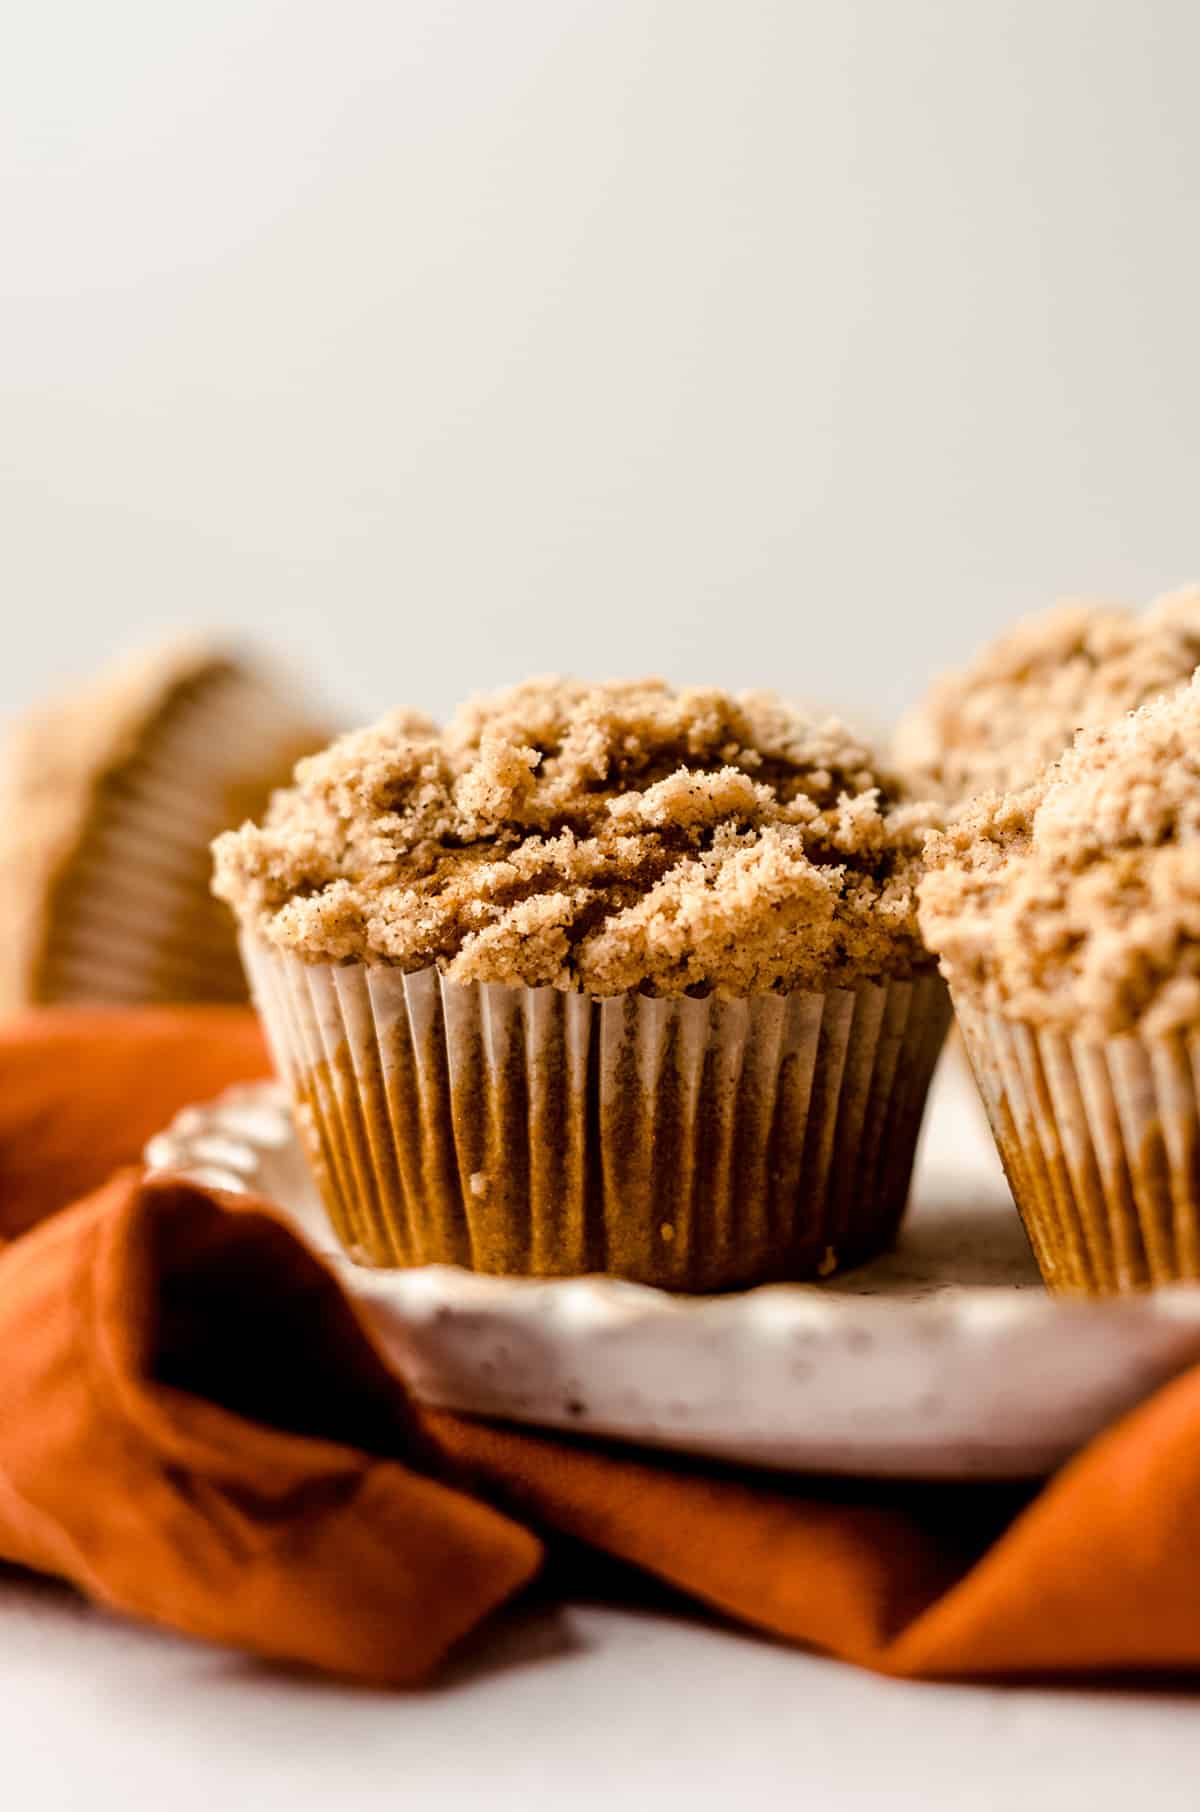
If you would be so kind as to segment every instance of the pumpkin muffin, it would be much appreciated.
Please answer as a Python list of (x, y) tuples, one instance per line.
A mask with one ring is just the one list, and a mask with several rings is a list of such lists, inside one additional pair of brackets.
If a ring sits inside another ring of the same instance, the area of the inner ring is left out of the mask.
[(866, 1257), (892, 1238), (903, 1208), (926, 1089), (948, 1019), (948, 1002), (916, 929), (915, 888), (930, 809), (904, 800), (864, 746), (838, 724), (804, 721), (772, 697), (670, 689), (659, 681), (593, 686), (547, 678), (467, 703), (444, 730), (403, 711), (303, 762), (263, 820), (217, 840), (215, 891), (236, 909), (250, 976), (333, 1225), (353, 1258), (382, 1267), (448, 1261), (486, 1271), (548, 1275), (603, 1271), (684, 1291), (819, 1274)]
[(1022, 793), (985, 796), (928, 848), (930, 871), (920, 886), (920, 920), (928, 943), (939, 955), (1006, 1170), (1046, 1282), (1054, 1289), (1099, 1294), (1200, 1277), (1200, 1111), (1200, 678), (1106, 727), (1081, 731), (1067, 755)]
[(1029, 784), (1068, 747), (1077, 730), (1102, 725), (1188, 680), (1200, 662), (1200, 587), (1164, 595), (1141, 613), (1116, 605), (1067, 602), (1021, 620), (962, 671), (938, 679), (921, 705), (899, 724), (894, 744), (894, 760), (916, 788), (959, 801), (987, 791), (1014, 792)]
[(276, 678), (231, 653), (201, 645), (173, 644), (137, 655), (39, 707), (11, 726), (0, 759), (0, 878), (6, 903), (5, 937), (0, 942), (0, 1011), (40, 1002), (148, 1002), (244, 1000), (245, 986), (228, 918), (211, 898), (209, 844), (220, 828), (264, 807), (273, 788), (287, 779), (298, 757), (327, 739), (328, 731)]

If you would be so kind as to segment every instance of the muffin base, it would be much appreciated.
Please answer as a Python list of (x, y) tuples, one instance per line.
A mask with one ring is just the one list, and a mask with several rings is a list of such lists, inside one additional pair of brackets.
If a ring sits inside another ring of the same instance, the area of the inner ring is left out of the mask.
[(858, 988), (737, 1000), (654, 999), (632, 993), (601, 1000), (551, 989), (448, 984), (433, 967), (406, 976), (380, 965), (310, 965), (246, 939), (242, 951), (279, 1068), (292, 1090), (300, 1133), (336, 1235), (356, 1262), (385, 1268), (448, 1262), (489, 1273), (555, 1276), (601, 1271), (674, 1290), (704, 1292), (827, 1273), (875, 1254), (893, 1239), (905, 1204), (925, 1097), (949, 1019), (948, 996), (936, 975)]
[(1004, 1168), (1044, 1281), (1054, 1292), (1096, 1296), (1132, 1292), (1200, 1277), (1200, 1040), (1179, 1034), (1158, 1038), (1124, 1035), (1101, 1041), (1087, 1041), (990, 1014), (960, 1002), (957, 1016)]

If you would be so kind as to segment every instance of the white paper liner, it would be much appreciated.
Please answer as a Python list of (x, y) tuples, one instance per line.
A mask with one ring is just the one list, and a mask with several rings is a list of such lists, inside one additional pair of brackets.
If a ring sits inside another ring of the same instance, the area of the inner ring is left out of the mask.
[(1133, 1033), (1095, 1042), (1014, 1021), (957, 1002), (959, 1023), (1007, 1176), (1046, 1284), (1054, 1291), (1091, 1295), (1128, 1292), (1200, 1277), (1200, 1039), (1179, 1034), (1147, 1039)]
[(821, 1274), (868, 1257), (890, 1243), (903, 1213), (926, 1093), (949, 1020), (948, 995), (937, 976), (843, 990), (745, 999), (652, 999), (633, 993), (602, 1000), (553, 989), (450, 984), (432, 967), (406, 976), (384, 965), (310, 965), (246, 937), (243, 955), (280, 1071), (292, 1090), (300, 1131), (335, 1232), (356, 1261), (384, 1268), (446, 1262), (493, 1273), (563, 1275), (603, 1272), (680, 1290), (705, 1291)]
[(210, 892), (212, 838), (231, 823), (264, 804), (271, 787), (283, 783), (298, 755), (320, 743), (322, 731), (302, 717), (266, 676), (222, 666), (183, 687), (148, 731), (137, 754), (99, 784), (85, 838), (55, 890), (35, 987), (40, 1000), (136, 1003), (192, 1000), (244, 1000), (245, 986), (231, 914)]

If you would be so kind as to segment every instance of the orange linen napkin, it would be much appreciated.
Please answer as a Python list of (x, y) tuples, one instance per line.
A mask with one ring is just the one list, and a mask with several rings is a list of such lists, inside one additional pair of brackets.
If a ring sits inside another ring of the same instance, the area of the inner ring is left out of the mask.
[(374, 1680), (406, 1684), (425, 1678), (450, 1645), (531, 1578), (559, 1537), (628, 1562), (748, 1624), (886, 1672), (925, 1677), (1200, 1666), (1200, 1374), (1182, 1378), (1101, 1438), (1027, 1503), (1009, 1488), (812, 1483), (795, 1486), (419, 1412), (379, 1359), (335, 1281), (266, 1205), (129, 1170), (94, 1188), (110, 1167), (135, 1161), (143, 1139), (180, 1104), (266, 1068), (249, 1014), (181, 1009), (163, 1013), (44, 1011), (0, 1029), (0, 1232), (20, 1233), (0, 1254), (0, 1557), (64, 1577), (102, 1604), (204, 1637)]

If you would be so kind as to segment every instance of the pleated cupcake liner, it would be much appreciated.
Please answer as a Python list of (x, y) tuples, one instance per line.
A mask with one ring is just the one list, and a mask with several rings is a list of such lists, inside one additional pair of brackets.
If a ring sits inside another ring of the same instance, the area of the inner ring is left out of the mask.
[(56, 1001), (150, 1002), (245, 999), (245, 983), (229, 911), (210, 894), (211, 841), (217, 833), (262, 804), (270, 787), (283, 783), (299, 755), (320, 743), (322, 732), (297, 713), (268, 681), (251, 674), (222, 670), (193, 682), (169, 703), (135, 755), (98, 785), (80, 847), (55, 886), (37, 977), (38, 997)]
[(1018, 1022), (957, 1002), (959, 1024), (1007, 1177), (1045, 1282), (1052, 1291), (1093, 1296), (1137, 1291), (1200, 1277), (1200, 1040), (1181, 1034), (1152, 1038), (1131, 1034), (1091, 1041)]
[(350, 1256), (366, 1266), (401, 1267), (440, 1262), (497, 1274), (570, 1275), (603, 1272), (671, 1289), (702, 1292), (819, 1275), (869, 1257), (892, 1241), (904, 1208), (927, 1090), (949, 1020), (949, 999), (938, 977), (747, 999), (655, 999), (632, 993), (600, 1000), (554, 989), (448, 983), (433, 966), (407, 975), (380, 964), (308, 964), (246, 936), (242, 953), (279, 1070), (291, 1088), (300, 1134), (334, 1230)]

